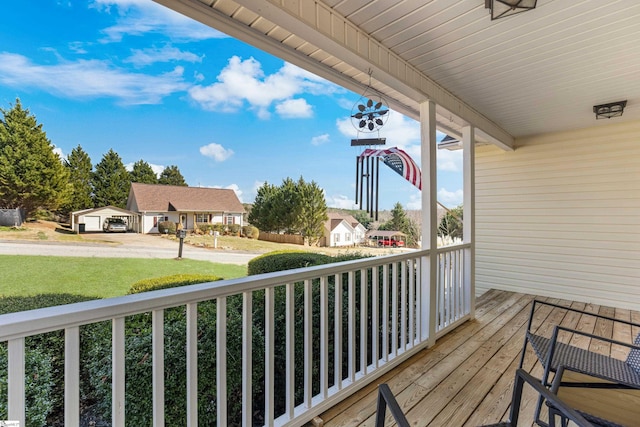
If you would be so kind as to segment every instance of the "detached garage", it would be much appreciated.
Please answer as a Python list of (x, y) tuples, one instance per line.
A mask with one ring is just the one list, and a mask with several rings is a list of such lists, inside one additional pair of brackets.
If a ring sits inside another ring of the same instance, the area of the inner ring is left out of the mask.
[(139, 214), (127, 210), (112, 206), (94, 208), (73, 212), (71, 215), (71, 227), (76, 233), (85, 232), (101, 232), (103, 223), (106, 219), (111, 217), (123, 219), (127, 225), (129, 231), (138, 230), (139, 218)]

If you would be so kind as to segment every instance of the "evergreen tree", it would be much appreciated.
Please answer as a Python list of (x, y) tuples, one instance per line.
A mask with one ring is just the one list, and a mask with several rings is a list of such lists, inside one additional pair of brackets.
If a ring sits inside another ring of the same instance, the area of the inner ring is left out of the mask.
[(277, 219), (277, 228), (285, 231), (286, 234), (299, 234), (300, 228), (300, 218), (302, 213), (301, 196), (300, 187), (290, 178), (286, 178), (276, 193), (275, 202), (272, 208), (276, 210), (271, 214)]
[(391, 212), (392, 218), (388, 221), (379, 227), (380, 230), (399, 231), (406, 234), (406, 241), (407, 245), (414, 245), (417, 243), (419, 235), (419, 231), (417, 226), (411, 219), (407, 217), (405, 210), (398, 201), (394, 206)]
[(156, 174), (148, 163), (143, 160), (138, 160), (133, 166), (133, 168), (130, 174), (131, 178), (131, 182), (151, 184), (158, 184), (158, 179)]
[(183, 176), (177, 166), (172, 165), (166, 167), (162, 172), (158, 180), (159, 184), (169, 185), (184, 186), (188, 186)]
[(42, 129), (42, 124), (38, 124), (36, 118), (27, 110), (23, 109), (18, 98), (14, 107), (8, 110), (0, 109), (3, 117), (0, 121), (0, 206), (8, 208), (23, 208), (27, 217), (31, 216), (38, 208), (56, 210), (66, 202), (70, 194), (69, 175), (60, 158), (53, 150), (53, 146)]
[(438, 227), (438, 236), (449, 236), (453, 238), (463, 239), (463, 207), (462, 205), (448, 211), (442, 218)]
[(65, 162), (65, 166), (69, 173), (70, 181), (72, 192), (68, 202), (64, 207), (66, 212), (70, 212), (93, 207), (92, 190), (92, 171), (93, 167), (89, 156), (79, 145), (71, 151)]
[(279, 232), (278, 224), (273, 207), (276, 201), (275, 198), (279, 188), (266, 182), (257, 190), (256, 198), (248, 216), (248, 220), (250, 224), (265, 232)]
[(309, 246), (315, 245), (324, 234), (324, 223), (328, 220), (326, 201), (324, 195), (324, 191), (313, 181), (307, 184), (301, 176), (298, 182), (298, 190), (301, 196), (300, 199), (301, 206), (299, 218), (299, 222), (300, 232)]
[(111, 148), (96, 166), (93, 175), (94, 199), (94, 204), (96, 207), (101, 206), (112, 205), (122, 208), (126, 207), (130, 183), (130, 175), (126, 170), (120, 156)]

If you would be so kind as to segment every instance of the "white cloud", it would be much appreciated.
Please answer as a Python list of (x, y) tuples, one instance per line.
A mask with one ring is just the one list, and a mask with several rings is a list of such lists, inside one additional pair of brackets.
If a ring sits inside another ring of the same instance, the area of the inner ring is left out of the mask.
[(224, 38), (229, 37), (222, 33), (157, 3), (147, 0), (95, 0), (91, 6), (104, 12), (117, 15), (116, 24), (101, 31), (106, 35), (102, 42), (120, 42), (124, 36), (138, 36), (150, 33), (161, 34), (175, 41), (205, 40), (215, 38)]
[(455, 207), (463, 203), (463, 190), (459, 189), (452, 192), (449, 191), (442, 187), (437, 193), (439, 202), (448, 207)]
[(288, 99), (282, 102), (277, 104), (275, 108), (278, 115), (284, 118), (308, 118), (313, 116), (313, 110), (311, 106), (307, 103), (305, 99), (298, 98), (296, 99)]
[(53, 152), (58, 155), (61, 161), (64, 162), (67, 158), (68, 157), (64, 154), (62, 149), (61, 148), (54, 145), (53, 146)]
[(243, 200), (242, 198), (243, 192), (237, 184), (231, 184), (225, 187), (224, 187), (217, 185), (211, 186), (207, 188), (219, 188), (229, 189), (233, 190), (236, 194), (241, 203)]
[(332, 195), (327, 200), (327, 206), (330, 207), (344, 209), (354, 209), (356, 205), (355, 200), (351, 199), (344, 195)]
[(130, 57), (124, 60), (125, 63), (131, 63), (139, 67), (161, 62), (184, 61), (193, 63), (202, 61), (203, 56), (199, 56), (193, 53), (184, 51), (174, 47), (167, 45), (161, 48), (133, 49)]
[(188, 86), (184, 81), (182, 76), (184, 71), (183, 67), (176, 67), (173, 71), (157, 76), (139, 73), (131, 73), (124, 69), (115, 67), (104, 61), (94, 60), (80, 60), (73, 62), (63, 62), (52, 65), (43, 65), (35, 64), (26, 57), (18, 54), (4, 52), (0, 54), (0, 83), (14, 87), (34, 87), (50, 93), (71, 98), (82, 98), (111, 97), (118, 98), (122, 104), (157, 104), (165, 97), (177, 92), (186, 90)]
[(199, 151), (203, 156), (211, 158), (217, 162), (222, 162), (226, 160), (234, 154), (234, 151), (230, 149), (225, 149), (222, 145), (215, 143), (210, 143), (210, 144), (200, 147)]
[(418, 191), (412, 194), (411, 193), (409, 200), (406, 204), (406, 209), (411, 210), (421, 210), (422, 208), (421, 193)]
[(437, 151), (437, 161), (438, 169), (443, 171), (454, 172), (461, 172), (463, 168), (463, 151), (461, 150), (450, 151), (450, 150), (443, 149)]
[(214, 111), (233, 112), (238, 111), (246, 105), (260, 117), (264, 119), (270, 116), (269, 109), (272, 104), (290, 100), (296, 95), (304, 93), (321, 94), (337, 90), (336, 86), (293, 65), (285, 63), (283, 67), (273, 74), (265, 76), (260, 63), (253, 58), (242, 60), (239, 56), (234, 56), (229, 59), (228, 65), (217, 75), (217, 82), (207, 86), (194, 86), (189, 91), (190, 97), (205, 109)]
[(311, 139), (311, 144), (315, 146), (318, 146), (326, 143), (329, 142), (330, 138), (329, 134), (323, 134), (316, 136)]

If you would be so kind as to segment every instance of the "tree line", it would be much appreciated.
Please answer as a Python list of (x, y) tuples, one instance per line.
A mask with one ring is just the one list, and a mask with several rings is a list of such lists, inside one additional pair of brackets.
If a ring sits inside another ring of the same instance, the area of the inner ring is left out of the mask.
[(32, 217), (37, 210), (41, 209), (65, 215), (76, 210), (109, 205), (125, 208), (131, 182), (188, 186), (177, 165), (166, 166), (158, 177), (150, 165), (141, 159), (134, 164), (131, 172), (127, 171), (120, 156), (111, 148), (94, 167), (89, 156), (80, 145), (73, 149), (66, 159), (62, 159), (54, 151), (54, 147), (34, 115), (23, 107), (18, 98), (11, 109), (0, 109), (1, 116), (0, 121), (0, 208), (23, 208), (27, 218)]

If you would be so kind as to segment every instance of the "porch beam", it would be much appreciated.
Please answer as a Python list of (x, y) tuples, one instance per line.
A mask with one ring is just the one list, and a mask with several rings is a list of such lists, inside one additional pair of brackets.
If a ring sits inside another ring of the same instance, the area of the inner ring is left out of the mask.
[(430, 249), (430, 255), (426, 260), (422, 257), (422, 281), (421, 285), (422, 291), (421, 298), (422, 339), (426, 338), (423, 334), (428, 333), (429, 345), (433, 345), (435, 341), (436, 327), (436, 291), (438, 262), (437, 245), (437, 169), (436, 154), (437, 150), (436, 131), (436, 105), (434, 101), (428, 101), (420, 104), (421, 156), (422, 184), (422, 224), (421, 228), (422, 236), (422, 249)]

